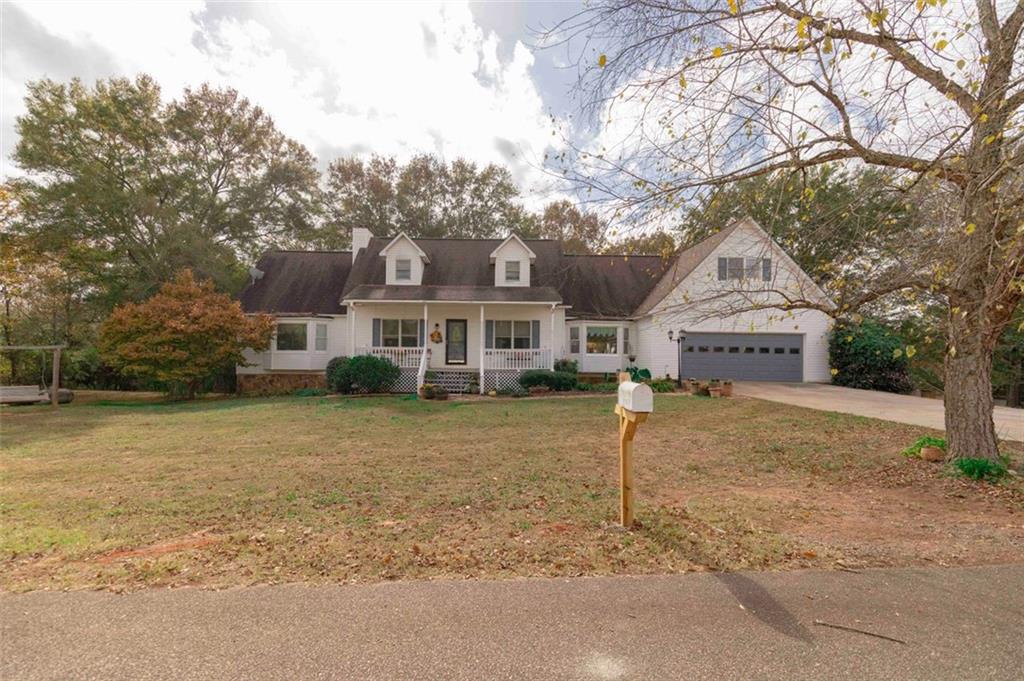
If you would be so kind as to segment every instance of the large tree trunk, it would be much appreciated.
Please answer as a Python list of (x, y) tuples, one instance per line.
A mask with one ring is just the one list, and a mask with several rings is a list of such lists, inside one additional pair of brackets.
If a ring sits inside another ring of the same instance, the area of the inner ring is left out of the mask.
[(992, 352), (978, 332), (974, 330), (957, 315), (952, 315), (949, 331), (949, 350), (945, 357), (945, 421), (948, 457), (951, 461), (958, 458), (984, 458), (998, 460), (998, 446), (993, 417), (994, 402), (992, 392)]

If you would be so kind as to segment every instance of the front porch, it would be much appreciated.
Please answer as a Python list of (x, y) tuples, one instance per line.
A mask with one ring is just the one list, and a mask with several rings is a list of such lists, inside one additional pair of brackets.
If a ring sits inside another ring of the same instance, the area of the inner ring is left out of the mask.
[(348, 309), (350, 344), (354, 354), (371, 354), (389, 359), (401, 369), (402, 377), (395, 391), (412, 393), (425, 382), (435, 382), (454, 392), (477, 390), (482, 393), (490, 390), (516, 387), (520, 372), (535, 369), (552, 369), (555, 361), (564, 351), (564, 307), (553, 303), (414, 303), (394, 301), (352, 302)]
[(357, 349), (356, 354), (368, 354), (388, 359), (400, 368), (401, 375), (394, 392), (414, 392), (425, 383), (434, 383), (451, 392), (463, 393), (475, 391), (482, 393), (492, 390), (512, 389), (518, 385), (519, 375), (524, 371), (536, 369), (549, 369), (553, 367), (554, 355), (550, 347), (514, 349), (483, 348), (482, 362), (473, 367), (459, 367), (431, 361), (434, 355), (433, 348), (424, 346), (404, 347), (364, 346)]

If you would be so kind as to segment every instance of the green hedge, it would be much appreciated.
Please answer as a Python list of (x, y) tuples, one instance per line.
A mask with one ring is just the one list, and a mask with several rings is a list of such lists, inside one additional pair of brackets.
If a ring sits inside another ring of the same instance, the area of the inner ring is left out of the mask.
[(572, 373), (561, 371), (539, 370), (530, 370), (522, 373), (519, 380), (520, 384), (525, 388), (537, 386), (545, 386), (549, 388), (553, 391), (567, 391), (572, 390), (576, 387), (577, 379), (576, 375)]
[(833, 371), (832, 383), (841, 386), (898, 393), (908, 393), (914, 388), (909, 373), (909, 364), (902, 339), (896, 333), (879, 323), (868, 319), (860, 323), (836, 321), (829, 340), (830, 364)]
[(369, 355), (362, 355), (349, 358), (339, 357), (330, 360), (326, 369), (326, 376), (329, 387), (337, 393), (350, 394), (359, 392), (374, 393), (387, 392), (391, 389), (400, 376), (400, 368), (388, 359)]

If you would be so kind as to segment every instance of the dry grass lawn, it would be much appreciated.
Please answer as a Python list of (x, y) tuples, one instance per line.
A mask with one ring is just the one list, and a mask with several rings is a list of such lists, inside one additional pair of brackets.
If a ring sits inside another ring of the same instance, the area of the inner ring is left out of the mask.
[(44, 407), (2, 409), (0, 419), (0, 589), (83, 588), (126, 589), (159, 585), (223, 586), (260, 583), (672, 572), (685, 570), (992, 563), (1024, 560), (1024, 487), (1019, 478), (994, 486), (946, 476), (941, 466), (902, 458), (898, 452), (926, 431), (919, 428), (744, 399), (718, 400), (681, 396), (657, 396), (657, 411), (637, 436), (638, 528), (617, 530), (616, 422), (610, 397), (470, 400), (434, 403), (402, 398), (317, 398), (231, 399), (184, 404), (110, 398), (51, 411)]

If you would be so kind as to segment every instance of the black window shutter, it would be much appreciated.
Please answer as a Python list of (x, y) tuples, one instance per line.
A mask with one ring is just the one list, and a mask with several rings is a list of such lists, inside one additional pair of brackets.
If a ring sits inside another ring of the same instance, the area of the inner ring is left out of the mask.
[(727, 279), (728, 270), (727, 267), (727, 258), (721, 256), (718, 260), (718, 280), (723, 281)]
[(494, 320), (486, 320), (485, 325), (485, 347), (491, 350), (494, 346)]
[(770, 281), (772, 278), (772, 262), (771, 258), (763, 258), (762, 261), (762, 276), (764, 281)]
[(381, 318), (372, 318), (372, 347), (381, 347)]
[(418, 319), (418, 347), (425, 347), (425, 327), (426, 323), (424, 319)]
[(531, 347), (535, 349), (540, 349), (540, 320), (531, 320)]

